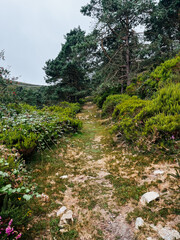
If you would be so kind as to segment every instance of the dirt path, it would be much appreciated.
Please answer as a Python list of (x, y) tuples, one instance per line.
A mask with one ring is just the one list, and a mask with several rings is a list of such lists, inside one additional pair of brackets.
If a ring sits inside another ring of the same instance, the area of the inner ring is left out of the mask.
[[(63, 203), (67, 208), (72, 210), (77, 221), (77, 227), (79, 234), (79, 239), (84, 240), (93, 239), (97, 239), (97, 237), (102, 237), (101, 239), (111, 240), (118, 239), (125, 240), (125, 239), (129, 240), (133, 239), (133, 235), (131, 227), (125, 222), (126, 212), (126, 208), (120, 209), (113, 197), (113, 186), (106, 177), (110, 174), (107, 167), (108, 162), (115, 158), (106, 143), (107, 139), (107, 130), (101, 123), (97, 115), (98, 115), (96, 107), (91, 103), (84, 106), (83, 111), (77, 117), (83, 121), (83, 135), (73, 140), (67, 150), (65, 156), (70, 167), (74, 168), (75, 165), (77, 168), (76, 174), (69, 175), (69, 181), (73, 183), (73, 188), (69, 188), (65, 191)], [(76, 162), (72, 164), (72, 158)]]
[[(28, 239), (68, 240), (72, 239), (85, 240), (122, 240), (147, 239), (151, 231), (148, 226), (142, 234), (137, 238), (133, 220), (131, 225), (127, 223), (126, 219), (128, 214), (138, 206), (140, 196), (147, 191), (160, 190), (168, 187), (163, 185), (165, 178), (160, 180), (149, 174), (156, 166), (156, 159), (154, 159), (134, 154), (128, 151), (123, 145), (119, 148), (113, 146), (112, 136), (110, 139), (106, 126), (100, 118), (100, 113), (94, 104), (90, 102), (84, 106), (83, 111), (76, 116), (83, 121), (83, 128), (81, 132), (66, 138), (61, 141), (60, 146), (51, 152), (45, 153), (39, 163), (39, 157), (32, 162), (33, 175), (34, 181), (38, 183), (40, 191), (43, 191), (44, 197), (39, 200), (34, 202), (31, 207), (34, 217), (32, 223), (27, 226), (31, 235)], [(63, 206), (73, 212), (73, 223), (67, 224), (64, 228), (60, 229), (59, 225), (60, 217), (57, 217), (57, 211)], [(150, 219), (152, 213), (147, 209), (143, 210), (147, 219)], [(170, 172), (173, 166), (167, 164), (162, 166)], [(136, 211), (137, 215), (135, 218), (141, 213)], [(169, 221), (173, 220), (174, 216), (171, 217)], [(164, 206), (161, 200), (161, 206)], [(152, 222), (154, 220), (152, 214)]]

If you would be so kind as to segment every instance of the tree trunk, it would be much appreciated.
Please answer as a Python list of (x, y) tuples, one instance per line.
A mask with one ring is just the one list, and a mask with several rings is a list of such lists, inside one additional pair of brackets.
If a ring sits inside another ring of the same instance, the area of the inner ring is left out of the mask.
[(127, 16), (126, 19), (126, 68), (127, 82), (127, 86), (129, 86), (131, 82), (130, 81), (129, 75), (130, 73), (130, 56), (129, 41), (129, 20)]

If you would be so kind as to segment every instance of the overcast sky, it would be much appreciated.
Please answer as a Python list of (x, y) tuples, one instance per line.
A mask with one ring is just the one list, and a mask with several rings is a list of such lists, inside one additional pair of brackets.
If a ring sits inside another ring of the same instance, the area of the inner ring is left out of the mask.
[(80, 8), (88, 3), (88, 0), (0, 0), (0, 51), (5, 49), (5, 59), (4, 63), (0, 62), (0, 65), (6, 66), (10, 66), (11, 75), (16, 77), (20, 76), (19, 81), (36, 84), (45, 84), (44, 77), (45, 75), (42, 69), (48, 59), (52, 59), (56, 57), (61, 48), (61, 45), (64, 41), (64, 35), (79, 24), (83, 30), (90, 33), (91, 27), (91, 19), (82, 15), (80, 12)]

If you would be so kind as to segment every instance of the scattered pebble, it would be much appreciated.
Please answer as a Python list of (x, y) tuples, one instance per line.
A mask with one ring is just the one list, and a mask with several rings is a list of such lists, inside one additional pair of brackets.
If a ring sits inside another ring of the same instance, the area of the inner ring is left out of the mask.
[(178, 239), (176, 240), (180, 239), (180, 233), (177, 231), (168, 227), (164, 227), (164, 229), (161, 225), (157, 226), (154, 226), (153, 224), (149, 225), (159, 234), (162, 239), (167, 240), (173, 240)]
[(59, 178), (63, 179), (67, 179), (69, 177), (66, 175), (64, 175)]
[(64, 206), (63, 206), (58, 210), (57, 215), (58, 216), (60, 216), (68, 209)]
[(140, 200), (140, 202), (144, 205), (147, 203), (149, 203), (154, 200), (158, 199), (160, 197), (158, 193), (156, 192), (151, 191), (153, 192), (148, 192), (143, 195), (142, 196)]
[(144, 220), (140, 217), (139, 216), (136, 220), (135, 224), (135, 228), (138, 229), (140, 229), (138, 228), (144, 226)]
[(61, 234), (62, 233), (65, 233), (69, 231), (66, 229), (60, 229)]
[(154, 175), (160, 175), (164, 174), (164, 171), (162, 170), (156, 170), (152, 173), (154, 173)]

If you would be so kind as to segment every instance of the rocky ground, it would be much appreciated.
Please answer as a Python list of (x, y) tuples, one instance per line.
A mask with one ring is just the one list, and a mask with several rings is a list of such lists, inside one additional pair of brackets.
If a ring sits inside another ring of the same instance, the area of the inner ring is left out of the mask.
[(38, 182), (39, 188), (43, 193), (42, 198), (34, 200), (31, 204), (32, 214), (32, 221), (28, 226), (26, 239), (59, 239), (98, 240), (122, 240), (145, 239), (149, 240), (162, 239), (169, 240), (180, 239), (178, 231), (179, 224), (178, 209), (178, 185), (177, 178), (170, 174), (176, 174), (175, 168), (178, 164), (172, 158), (162, 154), (158, 155), (149, 155), (130, 151), (124, 143), (114, 142), (108, 131), (108, 120), (102, 120), (96, 106), (89, 102), (84, 107), (82, 112), (78, 114), (78, 118), (83, 121), (83, 127), (82, 132), (70, 137), (66, 138), (55, 148), (47, 152), (42, 156), (37, 156), (30, 165), (32, 171), (33, 181)]

